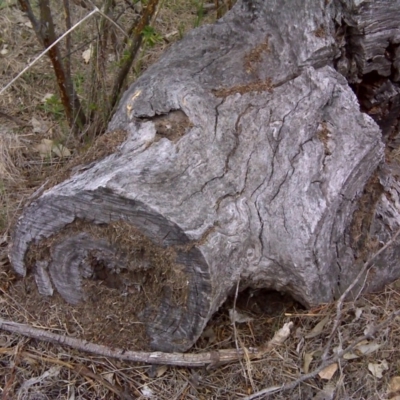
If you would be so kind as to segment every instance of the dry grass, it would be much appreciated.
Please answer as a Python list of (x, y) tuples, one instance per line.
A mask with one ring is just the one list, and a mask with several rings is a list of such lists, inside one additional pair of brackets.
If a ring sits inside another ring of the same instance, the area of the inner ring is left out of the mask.
[[(304, 311), (282, 301), (288, 307), (273, 315), (253, 311), (245, 292), (239, 297), (237, 308), (242, 312), (246, 312), (255, 319), (245, 324), (237, 324), (237, 334), (240, 345), (250, 347), (258, 346), (271, 338), (274, 332), (290, 319), (294, 324), (294, 329), (284, 346), (277, 348), (262, 359), (249, 362), (244, 361), (207, 370), (206, 368), (192, 369), (162, 366), (134, 365), (130, 363), (88, 355), (60, 346), (26, 339), (5, 333), (0, 335), (0, 351), (3, 355), (0, 367), (1, 385), (11, 398), (30, 398), (25, 396), (40, 393), (50, 399), (70, 399), (73, 392), (76, 398), (93, 399), (150, 398), (146, 394), (152, 393), (154, 399), (239, 399), (265, 388), (293, 381), (319, 365), (321, 355), (332, 328), (335, 311), (334, 305), (328, 305), (312, 310)], [(271, 395), (271, 399), (310, 399), (328, 384), (335, 388), (335, 399), (385, 399), (391, 377), (398, 376), (400, 371), (399, 340), (400, 323), (398, 318), (394, 323), (381, 331), (368, 342), (378, 344), (379, 348), (370, 354), (362, 355), (354, 351), (358, 358), (340, 361), (338, 370), (330, 380), (325, 381), (318, 376), (298, 386), (292, 391)], [(344, 303), (342, 322), (332, 344), (330, 354), (336, 347), (344, 348), (360, 337), (369, 326), (382, 322), (392, 311), (400, 309), (400, 281), (387, 287), (383, 293), (366, 296), (353, 303)], [(233, 299), (229, 299), (225, 305), (215, 316), (193, 350), (196, 352), (235, 347), (234, 331), (227, 312), (232, 307)], [(15, 278), (12, 273), (3, 265), (0, 311), (3, 318), (29, 321), (32, 326), (42, 326), (36, 317), (27, 311), (22, 300), (11, 297)], [(44, 328), (69, 335), (77, 335), (60, 326), (57, 320), (62, 317), (51, 302), (44, 310), (53, 321), (49, 321)], [(385, 360), (388, 366), (381, 379), (375, 378), (368, 368), (369, 364), (381, 363)], [(315, 330), (316, 325), (325, 319), (325, 325), (319, 330)], [(310, 365), (306, 368), (305, 361), (309, 355), (313, 355)], [(269, 294), (260, 293), (266, 301)]]
[[(0, 184), (1, 202), (0, 229), (8, 232), (9, 222), (30, 195), (65, 164), (67, 160), (51, 156), (43, 158), (35, 149), (44, 138), (66, 146), (72, 152), (73, 158), (68, 164), (76, 164), (83, 159), (82, 149), (90, 149), (93, 144), (90, 140), (82, 146), (81, 141), (72, 134), (65, 119), (50, 61), (45, 55), (35, 64), (0, 97)], [(116, 27), (110, 24), (107, 45), (102, 48), (96, 40), (99, 18), (92, 18), (72, 32), (74, 46), (71, 57), (72, 76), (79, 96), (87, 114), (92, 110), (103, 110), (107, 97), (93, 96), (94, 91), (103, 94), (109, 92), (123, 54), (115, 45), (115, 37), (121, 38), (121, 34)], [(31, 61), (41, 53), (42, 49), (25, 14), (18, 9), (16, 0), (0, 0), (0, 88), (4, 87), (15, 76)], [(159, 36), (154, 46), (147, 45), (143, 47), (128, 78), (130, 84), (138, 75), (159, 57), (166, 48), (193, 27), (196, 22), (196, 4), (190, 0), (169, 0), (160, 2), (162, 6), (154, 23), (154, 28)], [(116, 4), (116, 12), (119, 16), (118, 23), (126, 29), (138, 15), (135, 11), (125, 0), (118, 0)], [(89, 48), (96, 49), (98, 60), (95, 78), (91, 66), (83, 61), (83, 52)], [(63, 32), (64, 24), (62, 6), (62, 2), (54, 2), (53, 15), (59, 34)], [(79, 1), (71, 1), (72, 25), (89, 13), (88, 9), (79, 6)], [(91, 124), (91, 128), (97, 126), (101, 133), (105, 128), (100, 111)], [(215, 18), (215, 13), (210, 12), (201, 22), (212, 22)], [(52, 100), (44, 100), (51, 94), (55, 95)], [(33, 118), (37, 121), (39, 126), (34, 124)]]
[[(14, 216), (20, 206), (20, 201), (24, 199), (24, 188), (26, 185), (25, 177), (22, 171), (24, 160), (22, 154), (26, 149), (26, 145), (22, 136), (15, 133), (11, 129), (6, 126), (0, 126), (0, 199), (1, 203), (0, 218), (0, 231), (3, 233), (7, 232), (10, 226), (10, 222), (14, 219)], [(20, 195), (15, 194), (21, 191)]]
[[(237, 309), (250, 315), (254, 320), (233, 327), (228, 314), (235, 300), (230, 298), (209, 323), (203, 335), (192, 350), (199, 352), (243, 346), (254, 347), (264, 345), (285, 322), (294, 321), (293, 332), (284, 345), (274, 350), (262, 359), (255, 361), (244, 361), (208, 370), (158, 366), (139, 365), (85, 354), (78, 351), (0, 331), (0, 399), (152, 399), (241, 399), (264, 388), (294, 381), (306, 372), (318, 366), (333, 325), (336, 305), (328, 305), (312, 310), (304, 311), (297, 304), (274, 293), (257, 293), (243, 292), (237, 300)], [(73, 154), (73, 159), (68, 161), (69, 166), (77, 166), (82, 160), (81, 144), (72, 135), (56, 102), (45, 105), (43, 99), (47, 93), (57, 93), (50, 62), (45, 57), (18, 80), (0, 99), (0, 316), (5, 319), (24, 322), (59, 333), (81, 337), (83, 333), (78, 329), (71, 330), (71, 325), (79, 326), (79, 321), (68, 320), (57, 303), (44, 298), (39, 308), (29, 303), (35, 289), (29, 282), (17, 279), (7, 262), (6, 249), (10, 227), (29, 196), (56, 173), (64, 174), (67, 161), (56, 157), (43, 158), (33, 149), (44, 139), (56, 140), (67, 146)], [(299, 385), (291, 391), (270, 395), (271, 399), (311, 399), (324, 388), (334, 388), (331, 399), (388, 399), (389, 379), (400, 375), (400, 320), (398, 318), (369, 341), (381, 346), (373, 352), (351, 360), (340, 360), (337, 371), (330, 380), (324, 380), (317, 376)], [(0, 0), (0, 51), (5, 50), (0, 57), (0, 87), (4, 86), (41, 51), (27, 19), (15, 6), (15, 0)], [(372, 324), (380, 324), (392, 311), (400, 309), (400, 282), (395, 282), (382, 293), (365, 296), (353, 303), (344, 303), (342, 322), (330, 346), (330, 355), (336, 347), (346, 348)], [(131, 83), (140, 72), (156, 61), (164, 49), (199, 22), (210, 22), (215, 18), (215, 12), (211, 12), (201, 21), (196, 16), (196, 2), (189, 0), (166, 0), (155, 23), (155, 29), (165, 39), (142, 52), (129, 79)], [(73, 33), (74, 39), (79, 45), (73, 55), (73, 75), (84, 103), (91, 94), (90, 67), (83, 62), (82, 52), (89, 47), (96, 25), (93, 19)], [(109, 88), (120, 55), (109, 46), (105, 57), (107, 61), (102, 82), (105, 90)], [(121, 0), (116, 2), (123, 12), (118, 23), (126, 27), (132, 15), (132, 10)], [(369, 364), (381, 363), (386, 360), (388, 367), (381, 378), (375, 377), (368, 368)], [(89, 11), (74, 5), (74, 22), (83, 17)], [(44, 129), (35, 132), (32, 123), (33, 116)], [(320, 321), (327, 321), (321, 329), (308, 336)], [(88, 142), (85, 148), (101, 152), (101, 148)], [(56, 17), (61, 28), (62, 11)]]

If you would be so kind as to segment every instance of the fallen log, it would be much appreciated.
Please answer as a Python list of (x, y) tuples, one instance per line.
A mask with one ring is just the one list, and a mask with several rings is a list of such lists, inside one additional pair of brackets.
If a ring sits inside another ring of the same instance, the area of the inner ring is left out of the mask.
[[(152, 348), (163, 351), (184, 351), (193, 346), (206, 324), (240, 280), (240, 288), (267, 288), (287, 293), (307, 307), (338, 299), (358, 274), (368, 256), (389, 240), (400, 224), (396, 153), (399, 115), (393, 111), (399, 102), (399, 31), (400, 1), (280, 1), (240, 0), (221, 20), (193, 31), (165, 52), (125, 93), (105, 135), (110, 139), (124, 131), (128, 138), (112, 154), (93, 163), (30, 203), (16, 225), (9, 257), (19, 275), (34, 274), (40, 294), (52, 295), (55, 289), (71, 305), (88, 300), (85, 281), (97, 278), (113, 289), (126, 291), (131, 302), (138, 302), (137, 318), (144, 323)], [(400, 275), (397, 257), (399, 241), (380, 254), (362, 284), (354, 290), (375, 290)]]

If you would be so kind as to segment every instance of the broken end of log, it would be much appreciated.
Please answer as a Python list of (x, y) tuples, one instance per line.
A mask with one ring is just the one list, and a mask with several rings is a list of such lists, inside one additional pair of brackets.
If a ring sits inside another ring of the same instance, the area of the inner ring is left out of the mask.
[[(209, 268), (201, 252), (177, 226), (149, 210), (138, 202), (115, 198), (100, 190), (96, 192), (79, 193), (74, 198), (52, 197), (32, 203), (20, 221), (14, 237), (11, 260), (17, 272), (22, 275), (33, 274), (40, 293), (44, 295), (52, 295), (56, 290), (64, 300), (73, 305), (87, 301), (99, 292), (99, 287), (105, 288), (97, 298), (102, 301), (101, 296), (107, 295), (107, 290), (117, 290), (132, 304), (137, 304), (134, 315), (127, 315), (127, 319), (138, 320), (145, 324), (151, 347), (163, 351), (181, 351), (189, 348), (201, 333), (209, 317), (211, 288)], [(29, 214), (36, 215), (39, 209), (43, 211), (30, 235), (22, 235), (24, 225), (30, 220)]]

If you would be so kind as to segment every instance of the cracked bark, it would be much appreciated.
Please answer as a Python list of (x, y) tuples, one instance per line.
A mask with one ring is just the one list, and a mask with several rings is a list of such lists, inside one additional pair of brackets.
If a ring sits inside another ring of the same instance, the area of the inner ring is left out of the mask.
[[(125, 130), (129, 136), (118, 151), (48, 191), (28, 206), (16, 225), (9, 257), (18, 274), (36, 273), (40, 292), (48, 295), (56, 288), (68, 302), (78, 302), (84, 298), (81, 281), (90, 278), (94, 267), (87, 261), (92, 253), (109, 269), (130, 268), (116, 242), (76, 235), (62, 243), (51, 239), (78, 219), (88, 224), (107, 225), (121, 221), (134, 227), (162, 249), (174, 249), (176, 263), (182, 266), (188, 288), (182, 304), (175, 303), (167, 283), (158, 307), (149, 306), (143, 313), (153, 348), (165, 351), (180, 351), (190, 349), (207, 323), (239, 279), (242, 287), (267, 288), (286, 292), (308, 307), (338, 298), (357, 274), (369, 253), (380, 247), (400, 225), (400, 186), (395, 177), (400, 169), (390, 155), (384, 158), (384, 149), (397, 149), (399, 121), (393, 116), (399, 101), (399, 57), (400, 31), (396, 22), (400, 17), (400, 0), (387, 1), (323, 0), (239, 1), (218, 23), (196, 29), (172, 47), (132, 85), (124, 95), (108, 131)], [(396, 262), (400, 248), (398, 240), (376, 259), (365, 285), (365, 290), (375, 290), (400, 275), (400, 268)], [(184, 133), (172, 139), (156, 131), (160, 114), (168, 129), (168, 115), (181, 110), (189, 121)], [(26, 257), (32, 245), (50, 248), (45, 259)], [(372, 176), (376, 176), (377, 192), (370, 203), (366, 194)], [(246, 62), (253, 49), (262, 49), (255, 62)], [(79, 253), (73, 249), (81, 242)]]

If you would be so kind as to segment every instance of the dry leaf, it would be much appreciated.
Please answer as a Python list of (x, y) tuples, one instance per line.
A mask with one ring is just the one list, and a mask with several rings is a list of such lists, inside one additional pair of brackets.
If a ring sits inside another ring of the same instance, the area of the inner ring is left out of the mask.
[(58, 157), (62, 158), (71, 156), (71, 153), (69, 149), (63, 145), (61, 144), (53, 144), (52, 149), (52, 150)]
[(175, 31), (170, 31), (172, 32), (168, 33), (165, 35), (164, 36), (165, 39), (168, 39), (180, 33), (179, 32), (178, 30), (177, 30), (173, 30)]
[(153, 398), (154, 396), (154, 391), (151, 389), (146, 385), (144, 385), (140, 390), (142, 394), (145, 398)]
[(166, 365), (160, 365), (162, 366), (158, 366), (156, 370), (156, 377), (158, 378), (164, 375), (167, 370), (168, 370), (168, 366)]
[(42, 120), (39, 120), (34, 117), (32, 117), (31, 122), (33, 128), (33, 132), (36, 133), (46, 133), (49, 129), (49, 125)]
[(381, 379), (383, 375), (382, 375), (384, 371), (388, 370), (389, 367), (388, 364), (386, 360), (384, 360), (380, 363), (369, 363), (368, 365), (368, 369), (372, 374), (375, 377), (379, 379)]
[(60, 158), (68, 157), (72, 156), (70, 151), (67, 147), (63, 145), (58, 143), (54, 143), (54, 141), (49, 139), (42, 139), (40, 143), (34, 147), (35, 150), (39, 152), (42, 158), (49, 157), (51, 156), (51, 153), (53, 153)]
[(52, 140), (46, 139), (42, 139), (40, 144), (37, 145), (33, 148), (40, 153), (41, 158), (49, 157), (51, 154), (52, 149), (54, 144)]
[(382, 345), (375, 342), (371, 342), (371, 343), (362, 344), (360, 343), (355, 347), (354, 352), (357, 354), (361, 355), (365, 355), (370, 354), (378, 350), (381, 346)]
[(355, 318), (354, 318), (353, 322), (358, 320), (361, 316), (363, 311), (361, 308), (356, 308), (355, 314)]
[(288, 322), (283, 325), (283, 327), (276, 332), (273, 337), (269, 343), (272, 346), (278, 346), (284, 343), (284, 342), (288, 337), (290, 335), (291, 329), (293, 326), (293, 322)]
[(369, 342), (366, 340), (363, 341), (357, 344), (353, 351), (348, 353), (344, 354), (343, 358), (346, 360), (356, 359), (362, 356), (370, 354), (378, 350), (381, 346), (381, 345), (375, 342)]
[(364, 330), (363, 333), (366, 336), (373, 336), (373, 335), (375, 331), (375, 324), (371, 322), (371, 323), (368, 324)]
[(330, 319), (330, 315), (328, 315), (318, 323), (309, 333), (305, 335), (305, 338), (308, 339), (313, 338), (319, 335), (322, 331), (324, 327), (329, 320)]
[(320, 378), (326, 380), (330, 380), (338, 369), (338, 364), (336, 363), (334, 363), (325, 368), (321, 371), (319, 373)]
[(310, 352), (312, 353), (306, 353), (304, 354), (303, 363), (303, 370), (306, 375), (309, 371), (309, 367), (313, 359), (314, 352)]
[(400, 400), (400, 376), (395, 376), (390, 379), (389, 387), (388, 388), (388, 399), (391, 400)]
[(109, 372), (109, 373), (102, 374), (102, 377), (107, 381), (112, 384), (114, 383), (114, 374), (113, 372)]
[(347, 353), (346, 352), (343, 356), (343, 359), (348, 360), (356, 359), (360, 357), (360, 356), (357, 355), (351, 352)]
[(86, 64), (89, 63), (92, 53), (92, 46), (89, 47), (89, 48), (82, 53), (82, 57), (84, 60), (84, 61)]

